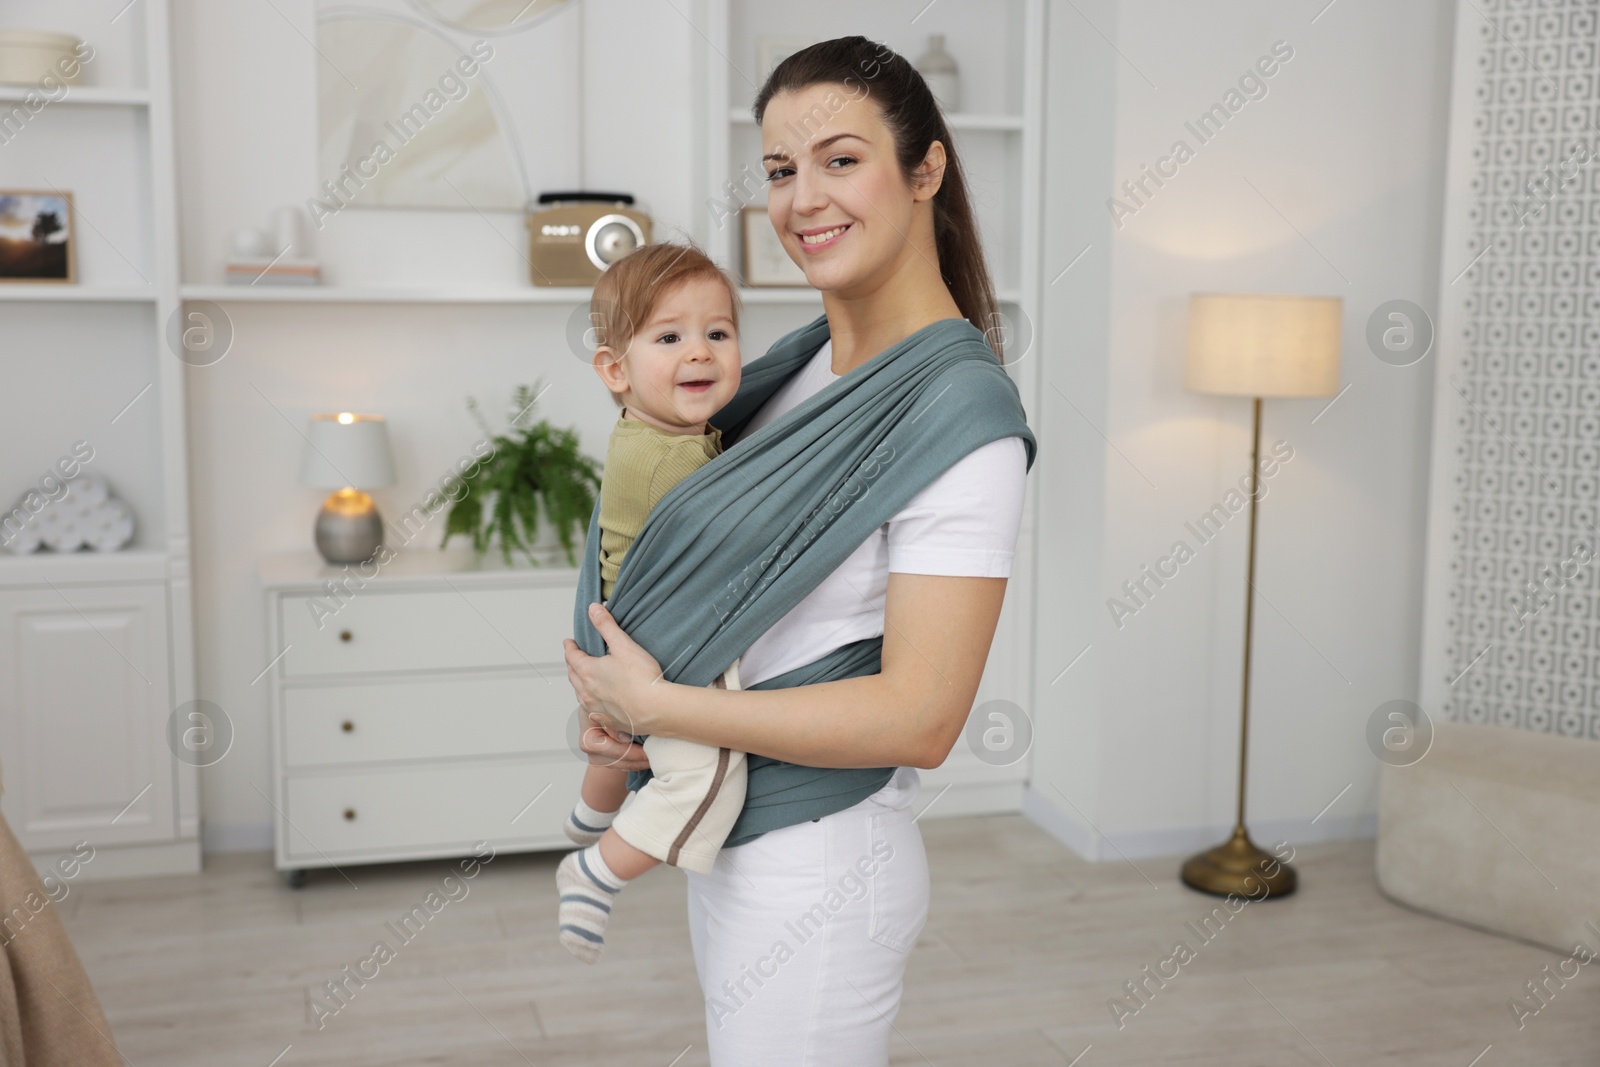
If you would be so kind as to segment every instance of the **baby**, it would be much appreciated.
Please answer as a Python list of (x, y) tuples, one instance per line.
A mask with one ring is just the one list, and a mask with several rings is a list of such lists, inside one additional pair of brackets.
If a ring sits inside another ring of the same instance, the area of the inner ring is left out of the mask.
[[(741, 377), (741, 360), (737, 337), (739, 305), (730, 279), (694, 246), (666, 243), (643, 246), (613, 263), (596, 281), (590, 315), (596, 329), (595, 369), (622, 411), (609, 440), (599, 496), (601, 598), (609, 602), (624, 556), (650, 511), (676, 484), (722, 451), (720, 431), (706, 420), (733, 399)], [(653, 776), (623, 812), (627, 772), (614, 767), (589, 765), (578, 801), (565, 826), (566, 835), (586, 848), (567, 854), (557, 870), (560, 942), (580, 960), (598, 961), (614, 897), (628, 881), (662, 862), (706, 873), (741, 810), (746, 792), (746, 753), (653, 735), (643, 742)], [(737, 661), (712, 686), (738, 690)]]

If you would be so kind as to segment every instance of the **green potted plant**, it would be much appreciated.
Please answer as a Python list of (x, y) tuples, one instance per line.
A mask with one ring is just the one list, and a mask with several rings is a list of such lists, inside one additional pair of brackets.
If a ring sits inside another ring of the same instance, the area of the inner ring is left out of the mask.
[(577, 566), (575, 543), (585, 538), (600, 484), (601, 465), (581, 453), (576, 433), (552, 426), (547, 420), (532, 421), (532, 410), (543, 390), (521, 384), (514, 391), (507, 432), (497, 433), (490, 428), (472, 397), (466, 403), (494, 448), (465, 480), (466, 491), (449, 509), (441, 548), (455, 534), (469, 535), (478, 554), (487, 552), (493, 535), (498, 535), (505, 562), (511, 564), (513, 547), (523, 552), (534, 565), (541, 563), (534, 549), (539, 532), (541, 510), (564, 547), (568, 564)]

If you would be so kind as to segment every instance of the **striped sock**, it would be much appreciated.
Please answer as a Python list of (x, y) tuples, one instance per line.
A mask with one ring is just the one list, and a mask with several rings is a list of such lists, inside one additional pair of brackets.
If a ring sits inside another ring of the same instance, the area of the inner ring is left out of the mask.
[(558, 867), (556, 879), (560, 899), (558, 925), (560, 943), (583, 962), (594, 963), (599, 959), (604, 947), (604, 934), (615, 896), (629, 880), (617, 877), (606, 865), (597, 844), (568, 854)]
[(566, 836), (580, 846), (594, 845), (611, 825), (618, 812), (602, 812), (588, 806), (580, 796), (563, 827)]

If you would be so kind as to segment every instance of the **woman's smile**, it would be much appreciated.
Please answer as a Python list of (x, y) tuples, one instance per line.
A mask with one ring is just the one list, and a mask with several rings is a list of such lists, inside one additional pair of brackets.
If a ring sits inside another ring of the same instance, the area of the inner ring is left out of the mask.
[(800, 246), (806, 253), (815, 253), (832, 246), (849, 230), (852, 224), (846, 223), (827, 227), (818, 227), (797, 231)]

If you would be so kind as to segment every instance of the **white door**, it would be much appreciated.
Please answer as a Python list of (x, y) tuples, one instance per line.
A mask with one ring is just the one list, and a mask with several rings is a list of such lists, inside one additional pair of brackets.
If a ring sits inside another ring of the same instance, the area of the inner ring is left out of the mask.
[(165, 588), (159, 584), (0, 590), (0, 772), (3, 776), (5, 816), (24, 847), (30, 851), (68, 848), (84, 840), (95, 846), (175, 840), (174, 762), (165, 740), (170, 699)]

